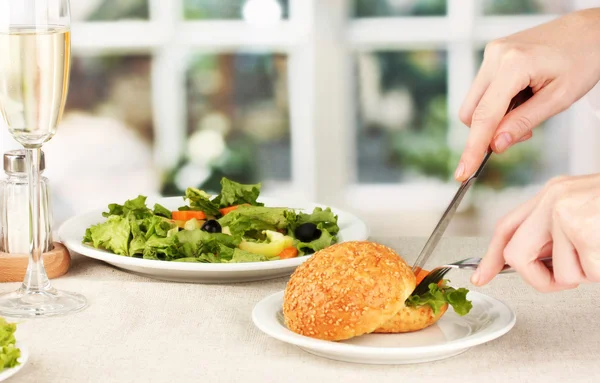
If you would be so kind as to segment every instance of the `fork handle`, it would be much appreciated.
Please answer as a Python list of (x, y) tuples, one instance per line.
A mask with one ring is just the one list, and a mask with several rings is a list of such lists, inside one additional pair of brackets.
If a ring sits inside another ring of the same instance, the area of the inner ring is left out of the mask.
[[(551, 270), (553, 269), (553, 265), (551, 256), (547, 258), (538, 259), (544, 264), (545, 268), (546, 267)], [(511, 265), (505, 264), (503, 268), (500, 272), (500, 274), (504, 274), (513, 273), (517, 271), (510, 266)]]

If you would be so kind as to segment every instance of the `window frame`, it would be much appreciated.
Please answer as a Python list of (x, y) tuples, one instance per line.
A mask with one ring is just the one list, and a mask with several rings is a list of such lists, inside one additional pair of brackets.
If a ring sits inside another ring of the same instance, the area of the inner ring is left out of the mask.
[[(242, 20), (222, 20), (188, 21), (183, 18), (183, 0), (149, 0), (150, 16), (149, 21), (79, 22), (73, 24), (73, 53), (78, 54), (115, 54), (148, 53), (152, 55), (152, 100), (155, 129), (155, 162), (160, 169), (166, 170), (175, 165), (186, 141), (186, 106), (185, 66), (191, 53), (205, 52), (210, 53), (261, 50), (287, 53), (289, 62), (290, 115), (292, 170), (292, 182), (270, 185), (270, 194), (291, 193), (290, 197), (329, 204), (357, 212), (382, 213), (392, 216), (403, 211), (440, 211), (457, 188), (452, 182), (442, 183), (380, 185), (355, 184), (357, 165), (355, 155), (356, 136), (354, 94), (356, 87), (353, 71), (353, 56), (355, 52), (386, 49), (400, 50), (430, 48), (445, 49), (448, 53), (448, 109), (450, 120), (448, 143), (452, 148), (461, 149), (465, 142), (467, 130), (457, 118), (458, 110), (476, 73), (476, 51), (489, 41), (548, 21), (559, 15), (505, 16), (480, 16), (477, 0), (447, 0), (447, 15), (439, 17), (396, 17), (349, 19), (351, 2), (346, 0), (290, 0), (290, 18), (276, 25), (260, 28), (250, 26)], [(585, 138), (597, 130), (598, 121), (589, 117), (584, 100), (562, 114), (573, 128), (569, 130), (569, 173), (576, 174), (600, 170), (600, 160), (593, 141)], [(574, 7), (590, 6), (587, 1)]]

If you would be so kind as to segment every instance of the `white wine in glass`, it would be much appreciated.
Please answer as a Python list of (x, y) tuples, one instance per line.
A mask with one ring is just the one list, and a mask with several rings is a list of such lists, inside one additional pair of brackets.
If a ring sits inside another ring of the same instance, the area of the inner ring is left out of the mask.
[(32, 27), (14, 27), (7, 33), (0, 33), (0, 53), (6, 57), (0, 63), (0, 110), (5, 119), (11, 133), (16, 140), (24, 145), (36, 145), (47, 141), (55, 134), (57, 126), (61, 118), (68, 90), (70, 61), (70, 29), (55, 27), (39, 33)]
[(79, 311), (86, 307), (88, 301), (79, 294), (57, 290), (50, 283), (43, 264), (40, 202), (41, 198), (40, 183), (40, 158), (42, 145), (53, 137), (62, 118), (68, 91), (71, 54), (70, 49), (70, 16), (68, 0), (0, 0), (0, 112), (7, 125), (12, 136), (26, 149), (29, 190), (30, 234), (30, 256), (28, 269), (22, 286), (16, 291), (0, 296), (0, 315), (14, 318), (57, 316)]

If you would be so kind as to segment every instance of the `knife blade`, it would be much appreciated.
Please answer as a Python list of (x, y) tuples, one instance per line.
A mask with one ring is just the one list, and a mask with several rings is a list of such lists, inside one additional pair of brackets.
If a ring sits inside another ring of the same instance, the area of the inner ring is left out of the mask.
[[(426, 243), (415, 262), (412, 269), (415, 274), (422, 268), (431, 256), (437, 246), (454, 215), (460, 203), (472, 185), (481, 173), (492, 154), (492, 149), (488, 148), (481, 164), (474, 174), (461, 184), (458, 190), (445, 211)], [(525, 102), (533, 96), (533, 91), (531, 87), (527, 87), (516, 95), (511, 101), (507, 110), (506, 114)]]

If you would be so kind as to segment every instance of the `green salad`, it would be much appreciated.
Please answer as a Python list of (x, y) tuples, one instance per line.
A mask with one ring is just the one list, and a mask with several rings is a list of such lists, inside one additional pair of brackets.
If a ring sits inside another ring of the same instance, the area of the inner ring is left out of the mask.
[(87, 245), (123, 256), (155, 260), (180, 262), (227, 263), (259, 262), (293, 258), (313, 253), (336, 243), (339, 231), (338, 218), (330, 209), (315, 208), (312, 212), (300, 212), (288, 207), (268, 207), (257, 201), (260, 194), (261, 184), (244, 185), (222, 178), (220, 194), (213, 196), (196, 188), (187, 188), (185, 195), (186, 204), (174, 212), (156, 203), (151, 209), (146, 204), (146, 197), (141, 195), (122, 204), (109, 204), (107, 212), (103, 213), (106, 221), (88, 228), (82, 242)]
[(8, 323), (5, 319), (0, 317), (0, 371), (19, 365), (18, 359), (20, 358), (21, 354), (20, 349), (16, 347), (16, 340), (14, 335), (16, 331), (16, 324), (12, 323)]
[(407, 306), (416, 307), (428, 305), (432, 308), (434, 315), (437, 315), (440, 310), (445, 304), (449, 304), (458, 315), (463, 316), (469, 313), (472, 308), (472, 303), (467, 297), (469, 290), (465, 288), (456, 289), (452, 287), (448, 286), (449, 280), (444, 280), (439, 285), (434, 283), (428, 284), (429, 291), (420, 295), (412, 295), (407, 299), (405, 303)]

